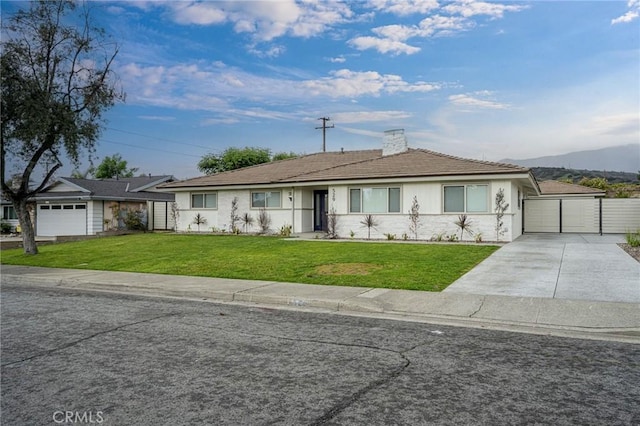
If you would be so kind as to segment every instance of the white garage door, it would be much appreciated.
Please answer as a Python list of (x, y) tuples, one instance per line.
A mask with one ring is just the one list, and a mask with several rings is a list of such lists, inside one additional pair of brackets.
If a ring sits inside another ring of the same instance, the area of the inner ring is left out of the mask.
[(86, 203), (66, 203), (62, 204), (56, 204), (38, 205), (37, 218), (37, 236), (43, 236), (83, 235), (87, 235), (87, 207)]

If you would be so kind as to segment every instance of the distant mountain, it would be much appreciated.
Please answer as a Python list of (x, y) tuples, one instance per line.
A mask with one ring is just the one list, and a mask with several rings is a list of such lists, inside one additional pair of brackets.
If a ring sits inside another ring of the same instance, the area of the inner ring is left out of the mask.
[(551, 156), (547, 156), (536, 158), (519, 160), (511, 159), (505, 159), (499, 161), (507, 163), (528, 167), (544, 167), (565, 168), (587, 170), (617, 171), (632, 172), (637, 173), (640, 169), (640, 144), (630, 144), (594, 150), (574, 152), (561, 155)]
[(596, 178), (598, 177), (607, 179), (608, 183), (614, 184), (617, 183), (627, 183), (640, 184), (638, 172), (633, 173), (627, 172), (596, 171), (592, 170), (579, 170), (567, 168), (547, 167), (531, 167), (532, 172), (538, 181), (553, 180), (570, 180), (574, 183), (579, 183), (582, 178)]

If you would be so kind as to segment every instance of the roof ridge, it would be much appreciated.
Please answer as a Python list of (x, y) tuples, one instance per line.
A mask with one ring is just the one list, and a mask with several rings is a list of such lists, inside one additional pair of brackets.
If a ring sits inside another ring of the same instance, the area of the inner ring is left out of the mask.
[[(370, 158), (343, 163), (320, 169), (313, 170), (281, 178), (277, 182), (285, 181), (297, 177), (299, 177), (314, 173), (322, 172), (346, 166), (377, 160), (382, 157), (376, 157), (374, 158)], [(373, 149), (370, 150), (344, 151), (350, 153), (361, 153), (366, 152), (383, 151), (380, 149)], [(336, 151), (332, 151), (331, 154), (344, 154), (344, 152)], [(328, 154), (325, 152), (323, 153), (317, 153), (320, 154)]]
[(472, 162), (481, 164), (490, 165), (497, 165), (509, 167), (521, 170), (522, 171), (530, 171), (530, 168), (507, 163), (483, 160), (479, 160), (470, 158), (465, 158), (449, 154), (442, 153), (427, 149), (423, 148), (409, 148), (409, 150), (421, 151), (432, 154), (438, 156), (445, 157), (453, 159)]

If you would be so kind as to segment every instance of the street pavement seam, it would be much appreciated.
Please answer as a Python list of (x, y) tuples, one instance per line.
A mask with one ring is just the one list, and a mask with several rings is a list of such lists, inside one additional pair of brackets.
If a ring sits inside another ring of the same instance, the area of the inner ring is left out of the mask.
[(567, 245), (566, 243), (561, 246), (563, 246), (562, 251), (560, 258), (560, 263), (558, 268), (558, 272), (556, 277), (556, 281), (553, 294), (553, 298), (556, 298), (556, 294), (557, 292), (561, 274), (563, 264)]

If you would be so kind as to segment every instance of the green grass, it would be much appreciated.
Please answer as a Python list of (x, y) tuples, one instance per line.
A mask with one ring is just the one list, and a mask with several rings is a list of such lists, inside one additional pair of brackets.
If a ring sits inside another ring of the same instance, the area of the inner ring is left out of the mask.
[(292, 241), (274, 237), (154, 234), (133, 235), (99, 238), (77, 242), (41, 246), (37, 256), (24, 255), (21, 249), (2, 251), (0, 261), (5, 264), (26, 265), (48, 267), (137, 272), (321, 284), (435, 291), (442, 290), (496, 250), (497, 246), (452, 244), (422, 244), (309, 241)]

